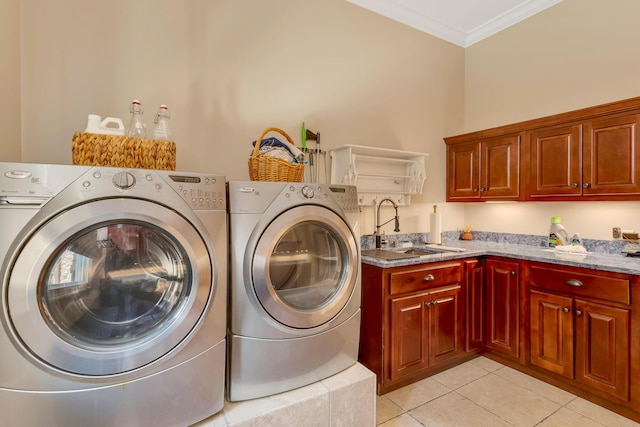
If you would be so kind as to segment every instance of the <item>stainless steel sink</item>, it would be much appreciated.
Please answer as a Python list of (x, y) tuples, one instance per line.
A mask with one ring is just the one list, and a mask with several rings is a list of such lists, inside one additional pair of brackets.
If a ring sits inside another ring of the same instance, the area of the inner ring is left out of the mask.
[(444, 251), (425, 248), (409, 248), (411, 249), (402, 250), (401, 252), (406, 254), (422, 256), (423, 255), (428, 255), (442, 253), (446, 251)]
[(394, 260), (418, 258), (418, 257), (439, 254), (464, 251), (466, 250), (461, 248), (429, 247), (410, 247), (412, 248), (398, 249), (379, 249), (363, 250), (360, 255), (386, 260)]
[(418, 258), (420, 255), (413, 254), (390, 250), (384, 249), (374, 249), (370, 250), (363, 250), (360, 255), (386, 260), (396, 260), (405, 259)]

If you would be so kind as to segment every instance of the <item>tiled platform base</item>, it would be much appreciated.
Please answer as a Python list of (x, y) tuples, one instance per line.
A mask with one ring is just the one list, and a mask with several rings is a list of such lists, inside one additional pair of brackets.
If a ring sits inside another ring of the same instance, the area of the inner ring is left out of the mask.
[(193, 427), (213, 427), (286, 426), (324, 427), (331, 426), (374, 426), (376, 410), (375, 405), (375, 375), (363, 366), (357, 363), (351, 367), (333, 376), (310, 385), (287, 392), (267, 397), (240, 402), (226, 402), (221, 412), (194, 425)]

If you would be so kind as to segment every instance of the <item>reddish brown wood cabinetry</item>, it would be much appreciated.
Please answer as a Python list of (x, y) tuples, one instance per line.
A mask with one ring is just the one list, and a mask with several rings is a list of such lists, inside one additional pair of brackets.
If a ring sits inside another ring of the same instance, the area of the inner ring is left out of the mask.
[(400, 267), (384, 268), (363, 264), (363, 287), (360, 362), (377, 374), (378, 394), (382, 394), (425, 377), (453, 364), (464, 356), (464, 287), (461, 261), (446, 262)]
[(531, 175), (527, 181), (528, 185), (527, 196), (533, 199), (552, 196), (572, 196), (577, 197), (582, 194), (582, 124), (570, 124), (561, 126), (533, 130), (529, 136), (529, 158)]
[(520, 321), (520, 265), (518, 261), (490, 258), (485, 260), (486, 276), (486, 331), (485, 348), (502, 355), (517, 359), (521, 356)]
[(467, 141), (452, 143), (446, 139), (447, 143), (447, 201), (504, 200), (517, 200), (520, 196), (520, 142), (521, 136), (517, 134), (510, 134), (479, 141)]
[(447, 202), (468, 202), (492, 200), (551, 201), (594, 200), (636, 200), (640, 198), (640, 97), (527, 121), (445, 138), (447, 146)]
[(478, 259), (464, 261), (464, 268), (466, 293), (465, 340), (465, 347), (466, 351), (478, 351), (484, 349), (485, 331), (485, 297), (484, 260)]
[(530, 290), (530, 336), (531, 350), (530, 363), (573, 380), (590, 391), (600, 395), (611, 396), (625, 402), (630, 400), (631, 355), (630, 351), (631, 311), (631, 285), (629, 280), (623, 276), (581, 271), (574, 268), (569, 268), (535, 265), (531, 267)]
[(640, 114), (631, 114), (590, 120), (580, 123), (537, 129), (530, 132), (529, 145), (530, 176), (528, 180), (527, 198), (534, 200), (587, 200), (640, 195), (640, 120)]

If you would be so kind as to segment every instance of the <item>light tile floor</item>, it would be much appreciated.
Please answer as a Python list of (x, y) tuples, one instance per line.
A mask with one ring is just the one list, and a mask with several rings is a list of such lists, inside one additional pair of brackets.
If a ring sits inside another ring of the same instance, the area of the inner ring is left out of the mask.
[(567, 392), (484, 357), (480, 357), (428, 378), (376, 398), (376, 425), (383, 427), (457, 426), (517, 426), (528, 427), (532, 426), (549, 427), (582, 426), (587, 427), (604, 426), (615, 427), (640, 426), (639, 424)]

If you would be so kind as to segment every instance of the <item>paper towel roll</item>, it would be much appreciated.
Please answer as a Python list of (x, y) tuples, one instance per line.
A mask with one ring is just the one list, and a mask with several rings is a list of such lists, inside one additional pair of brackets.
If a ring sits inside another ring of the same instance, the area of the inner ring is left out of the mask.
[(442, 219), (440, 213), (430, 213), (430, 230), (429, 243), (436, 244), (442, 244), (441, 236), (442, 238)]

